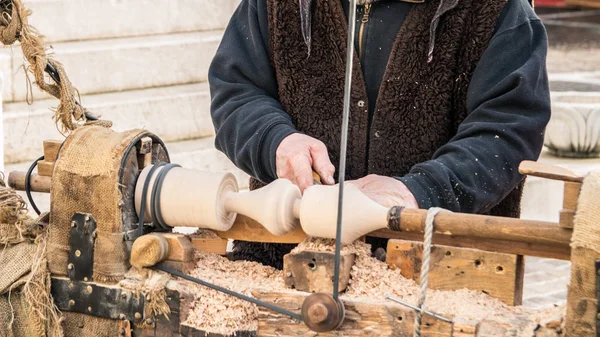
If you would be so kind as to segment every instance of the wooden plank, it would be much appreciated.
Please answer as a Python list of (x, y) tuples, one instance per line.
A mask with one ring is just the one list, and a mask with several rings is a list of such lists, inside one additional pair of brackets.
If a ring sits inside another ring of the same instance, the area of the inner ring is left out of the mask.
[[(396, 336), (413, 336), (415, 314), (413, 310), (392, 302), (381, 304), (357, 300), (343, 300), (346, 312), (344, 323), (339, 330), (327, 333), (319, 333), (318, 336), (358, 336), (373, 337)], [(302, 322), (295, 321), (287, 316), (259, 307), (258, 336), (272, 337), (289, 336), (312, 336), (316, 335)], [(309, 293), (291, 292), (276, 292), (254, 291), (253, 295), (260, 300), (271, 303), (296, 313), (300, 313), (304, 298)], [(421, 337), (431, 337), (452, 336), (452, 324), (437, 320), (425, 314), (423, 317)]]
[[(51, 177), (44, 176), (40, 176), (36, 174), (32, 174), (30, 177), (30, 183), (31, 191), (36, 192), (49, 193), (51, 188)], [(25, 180), (26, 172), (14, 171), (9, 173), (8, 180), (9, 186), (16, 190), (25, 191)]]
[(192, 246), (196, 249), (203, 252), (212, 253), (222, 255), (226, 255), (228, 240), (220, 238), (193, 238), (192, 236), (191, 240)]
[(455, 318), (453, 321), (453, 326), (452, 337), (475, 337), (477, 331), (478, 325), (478, 321), (465, 320), (460, 318)]
[[(437, 245), (432, 247), (431, 254), (429, 276), (429, 288), (440, 290), (457, 290), (465, 288), (484, 292), (500, 300), (509, 305), (520, 305), (522, 301), (523, 276), (523, 259), (517, 255), (487, 252), (478, 250)], [(420, 282), (423, 250), (422, 243), (397, 240), (389, 240), (387, 248), (387, 263), (393, 268), (400, 268), (402, 275), (415, 281)]]
[[(284, 281), (288, 288), (295, 289), (299, 291), (316, 293), (320, 292), (329, 293), (333, 292), (334, 260), (335, 253), (331, 252), (301, 251), (303, 252), (286, 254), (283, 261), (285, 278)], [(349, 283), (351, 270), (356, 256), (352, 254), (345, 253), (341, 255), (340, 276), (338, 287), (339, 291), (344, 291)]]
[(560, 167), (533, 161), (522, 161), (519, 167), (519, 173), (526, 175), (535, 176), (548, 179), (566, 181), (583, 183), (583, 177), (567, 169)]
[[(465, 248), (470, 248), (493, 252), (523, 255), (564, 260), (570, 260), (570, 254), (571, 250), (568, 245), (553, 245), (535, 244), (523, 242), (518, 242), (502, 240), (486, 239), (485, 240), (459, 236), (439, 234), (434, 234), (433, 239), (433, 244)], [(395, 232), (388, 229), (372, 232), (371, 236), (393, 239), (416, 241), (423, 241), (423, 233), (407, 232)]]
[(55, 162), (58, 156), (58, 153), (63, 142), (58, 140), (44, 140), (43, 143), (44, 160), (45, 160), (49, 162)]
[(276, 236), (267, 231), (266, 228), (259, 223), (245, 216), (238, 214), (234, 224), (230, 230), (221, 232), (216, 231), (217, 235), (225, 239), (231, 239), (235, 240), (259, 242), (276, 243), (300, 243), (306, 238), (306, 234), (302, 230), (300, 226), (292, 231), (280, 236)]
[(568, 209), (564, 209), (560, 211), (559, 218), (559, 224), (562, 228), (569, 229), (573, 229), (574, 227), (574, 221), (575, 211), (573, 210)]
[(44, 176), (51, 177), (53, 172), (54, 164), (54, 162), (46, 161), (47, 160), (42, 160), (37, 162), (37, 167), (38, 175), (40, 176)]
[(576, 210), (577, 206), (577, 203), (581, 189), (582, 184), (573, 182), (564, 182), (564, 191), (563, 208), (570, 210)]

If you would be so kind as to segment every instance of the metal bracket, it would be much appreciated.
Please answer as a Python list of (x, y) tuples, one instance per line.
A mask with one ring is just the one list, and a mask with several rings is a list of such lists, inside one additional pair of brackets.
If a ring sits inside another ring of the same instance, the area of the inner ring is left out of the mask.
[(70, 279), (74, 281), (91, 281), (93, 273), (94, 250), (94, 246), (96, 235), (96, 223), (91, 214), (77, 213), (72, 217), (69, 241), (68, 269), (67, 273)]
[(598, 301), (598, 305), (596, 309), (596, 337), (600, 337), (600, 260), (596, 260), (594, 264), (594, 269), (596, 272), (596, 300)]
[(59, 310), (70, 312), (76, 312), (104, 318), (114, 319), (129, 320), (137, 323), (143, 321), (145, 298), (143, 294), (135, 294), (134, 292), (125, 290), (119, 287), (111, 286), (105, 286), (94, 283), (79, 282), (70, 280), (65, 278), (59, 278), (51, 277), (51, 292), (55, 303)]

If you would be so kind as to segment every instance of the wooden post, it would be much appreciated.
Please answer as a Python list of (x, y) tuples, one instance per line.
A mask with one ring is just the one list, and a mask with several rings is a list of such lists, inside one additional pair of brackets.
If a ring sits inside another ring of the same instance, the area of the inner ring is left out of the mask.
[(190, 240), (186, 235), (171, 233), (156, 233), (167, 239), (169, 246), (169, 254), (166, 260), (160, 264), (180, 271), (187, 274), (194, 266), (194, 248)]
[[(284, 255), (284, 280), (287, 287), (305, 292), (312, 292), (316, 293), (320, 292), (331, 293), (333, 290), (334, 262), (334, 252), (329, 252), (304, 251), (297, 253), (292, 253)], [(350, 279), (350, 273), (355, 260), (355, 254), (341, 254), (339, 287), (339, 291), (344, 291), (346, 288)]]
[[(457, 290), (465, 288), (484, 292), (510, 305), (521, 305), (522, 299), (524, 268), (523, 256), (517, 255), (487, 252), (478, 250), (436, 245), (432, 247), (431, 256), (431, 262), (429, 274), (429, 288), (440, 290)], [(389, 240), (387, 250), (387, 263), (393, 268), (399, 268), (403, 276), (419, 283), (422, 262), (423, 246), (420, 242), (397, 240)]]
[(560, 212), (560, 216), (559, 225), (563, 228), (572, 229), (573, 227), (574, 217), (577, 206), (577, 203), (581, 189), (582, 184), (578, 182), (568, 182), (568, 181), (564, 183), (564, 191), (563, 208)]

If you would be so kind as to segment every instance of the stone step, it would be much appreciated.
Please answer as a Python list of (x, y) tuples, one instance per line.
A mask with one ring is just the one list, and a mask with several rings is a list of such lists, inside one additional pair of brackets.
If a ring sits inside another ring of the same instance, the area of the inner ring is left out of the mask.
[[(171, 162), (179, 164), (185, 168), (195, 169), (212, 172), (231, 172), (237, 179), (240, 190), (247, 189), (248, 185), (248, 175), (238, 169), (228, 160), (226, 156), (214, 148), (214, 137), (203, 138), (178, 142), (167, 142), (166, 145), (171, 157)], [(32, 193), (37, 207), (42, 211), (49, 210), (50, 202), (49, 194), (45, 193)], [(10, 164), (6, 166), (6, 173), (13, 171), (26, 171), (31, 164), (30, 162), (22, 162)], [(24, 192), (19, 192), (25, 200), (27, 200)], [(32, 209), (30, 209), (33, 217), (34, 215)]]
[[(206, 137), (215, 134), (209, 111), (210, 103), (208, 83), (194, 84), (85, 96), (83, 100), (84, 105), (95, 114), (100, 114), (103, 118), (113, 121), (115, 130), (124, 130), (136, 128), (143, 128), (154, 132), (167, 142)], [(3, 119), (4, 124), (5, 158), (6, 164), (32, 160), (41, 155), (42, 151), (42, 141), (48, 139), (63, 139), (52, 119), (53, 114), (48, 108), (57, 106), (57, 101), (52, 99), (37, 101), (29, 107), (25, 102), (5, 104)]]
[(240, 0), (125, 0), (28, 0), (23, 4), (33, 12), (29, 22), (51, 42), (113, 38), (129, 36), (139, 36), (221, 29), (225, 27)]
[[(215, 53), (222, 36), (222, 30), (211, 31), (102, 40), (59, 43), (54, 45), (55, 58), (63, 64), (72, 82), (81, 95), (182, 84), (202, 82), (207, 80), (208, 67)], [(4, 86), (3, 97), (5, 102), (26, 100), (28, 87), (23, 64), (24, 60), (20, 48), (16, 47), (11, 50), (5, 48), (0, 55), (0, 68), (4, 75)], [(49, 98), (47, 94), (43, 93), (34, 85), (33, 95), (34, 99)]]

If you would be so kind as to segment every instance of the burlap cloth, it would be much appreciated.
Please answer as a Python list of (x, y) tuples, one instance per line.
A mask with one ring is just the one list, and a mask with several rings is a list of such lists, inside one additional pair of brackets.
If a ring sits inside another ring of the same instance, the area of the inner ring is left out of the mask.
[(600, 259), (600, 170), (589, 174), (585, 179), (579, 197), (574, 223), (574, 227), (571, 245), (571, 259), (572, 263), (571, 280), (568, 291), (567, 326), (567, 336), (596, 336), (597, 306), (598, 302), (597, 298), (596, 279), (600, 276), (596, 274), (595, 261)]
[(112, 283), (120, 281), (129, 268), (127, 247), (124, 238), (121, 202), (123, 197), (121, 193), (120, 178), (123, 158), (126, 151), (137, 138), (147, 134), (141, 130), (132, 130), (121, 133), (101, 127), (92, 126), (77, 129), (66, 139), (54, 167), (51, 190), (51, 212), (48, 256), (50, 271), (56, 275), (67, 276), (67, 269), (69, 248), (68, 244), (71, 219), (75, 213), (91, 213), (97, 223), (97, 234), (94, 253), (93, 278), (95, 282)]

